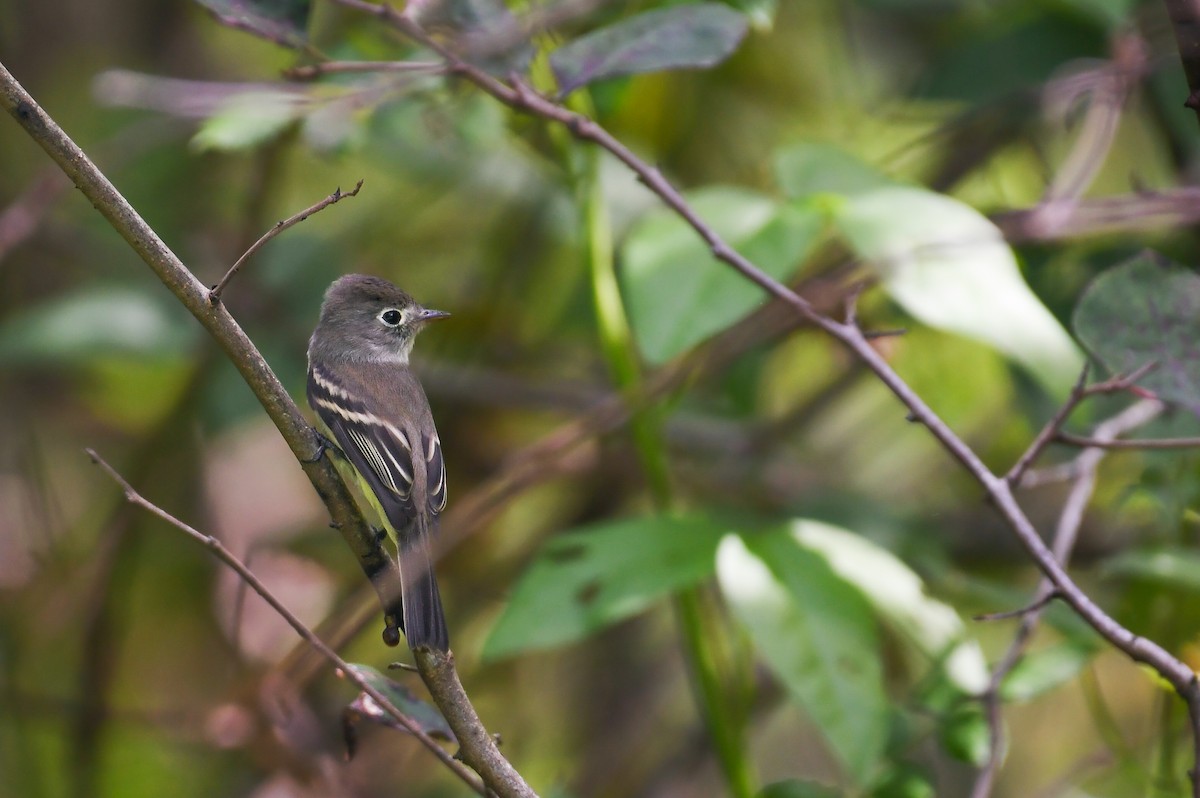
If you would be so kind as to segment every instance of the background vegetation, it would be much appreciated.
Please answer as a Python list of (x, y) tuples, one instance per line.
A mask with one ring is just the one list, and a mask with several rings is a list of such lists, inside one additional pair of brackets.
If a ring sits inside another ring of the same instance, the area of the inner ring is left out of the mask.
[[(850, 352), (711, 258), (702, 243), (614, 158), (437, 70), (281, 77), (282, 70), (329, 60), (439, 60), (345, 3), (315, 3), (298, 51), (217, 23), (198, 3), (1, 3), (0, 60), (93, 158), (196, 275), (211, 286), (271, 224), (362, 178), (362, 191), (269, 242), (222, 297), (293, 396), (302, 396), (306, 343), (325, 286), (350, 270), (386, 276), (455, 320), (423, 335), (417, 351), (446, 452), (451, 490), (439, 569), (463, 682), (506, 755), (541, 795), (983, 795), (996, 744), (987, 709), (1001, 701), (1006, 760), (997, 760), (995, 796), (1183, 794), (1194, 758), (1185, 707), (1167, 685), (1055, 603), (1032, 633), (1028, 656), (990, 693), (989, 678), (1024, 620), (972, 618), (1029, 606), (1042, 576), (967, 473)], [(1195, 435), (1194, 276), (1131, 257), (1149, 247), (1185, 265), (1194, 261), (1196, 124), (1165, 4), (1132, 0), (740, 2), (716, 25), (734, 52), (715, 67), (602, 79), (566, 97), (694, 199), (698, 213), (749, 258), (837, 319), (856, 294), (858, 317), (877, 350), (996, 474), (1007, 473), (1067, 398), (1089, 350), (1112, 372), (1165, 364), (1138, 389), (1087, 398), (1065, 425), (1079, 435)], [(220, 350), (16, 124), (0, 124), (0, 673), (0, 795), (450, 795), (466, 790), (410, 739), (360, 724), (355, 758), (345, 765), (341, 714), (355, 693), (199, 546), (130, 507), (81, 450), (96, 448), (148, 499), (222, 541), (349, 660), (384, 666), (377, 601), (290, 451)], [(1019, 501), (1045, 537), (1067, 528), (1075, 581), (1119, 622), (1187, 663), (1197, 658), (1196, 456), (1186, 450), (1109, 452), (1052, 444), (1035, 462)], [(569, 5), (562, 25), (481, 63), (503, 78), (515, 67), (546, 92), (566, 73), (544, 54), (605, 26), (684, 2)], [(502, 33), (508, 20), (477, 1), (422, 20), (449, 40)], [(679, 52), (677, 29), (655, 51)], [(1138, 329), (1147, 314), (1174, 323)]]

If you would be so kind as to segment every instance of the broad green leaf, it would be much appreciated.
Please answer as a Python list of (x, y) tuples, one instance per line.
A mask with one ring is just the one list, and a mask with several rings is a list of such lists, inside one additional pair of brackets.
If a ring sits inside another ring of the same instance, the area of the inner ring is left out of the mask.
[(847, 794), (836, 788), (815, 782), (794, 779), (787, 780), (773, 783), (766, 786), (757, 794), (756, 798), (842, 798)]
[(1156, 368), (1137, 382), (1164, 400), (1179, 403), (1194, 411), (1200, 411), (1200, 370), (1195, 367), (1200, 358), (1200, 277), (1151, 253), (1144, 253), (1102, 273), (1085, 291), (1074, 313), (1073, 326), (1084, 346), (1112, 372), (1127, 374), (1153, 362)]
[(75, 363), (103, 355), (121, 355), (170, 357), (186, 353), (196, 339), (198, 331), (183, 310), (156, 299), (146, 292), (116, 287), (99, 287), (81, 290), (50, 299), (8, 319), (0, 328), (0, 363), (44, 364)]
[[(408, 687), (390, 678), (373, 667), (360, 664), (350, 664), (350, 669), (381, 693), (399, 710), (417, 724), (420, 729), (430, 736), (447, 741), (454, 742), (456, 738), (447, 721), (438, 709), (427, 701), (421, 699)], [(391, 728), (407, 732), (408, 730), (386, 712), (367, 694), (361, 693), (349, 708), (352, 713)], [(347, 728), (347, 745), (353, 751), (353, 737)]]
[(1098, 645), (1089, 645), (1074, 641), (1068, 641), (1027, 653), (1016, 665), (1002, 683), (1000, 693), (1004, 701), (1027, 701), (1060, 686), (1073, 679), (1093, 660), (1100, 649)]
[(743, 536), (729, 535), (722, 540), (717, 554), (717, 572), (722, 591), (738, 619), (746, 627), (766, 662), (827, 740), (849, 777), (862, 783), (869, 780), (882, 755), (887, 737), (889, 706), (883, 688), (880, 642), (871, 609), (858, 591), (841, 578), (822, 557), (801, 547), (788, 532)]
[[(623, 282), (634, 332), (644, 355), (651, 361), (660, 364), (741, 318), (768, 298), (763, 290), (725, 264), (716, 260), (698, 235), (675, 214), (656, 210), (641, 220), (630, 233), (623, 248)], [(689, 196), (694, 208), (728, 243), (772, 276), (782, 280), (794, 272), (817, 240), (823, 225), (820, 213), (810, 208), (778, 203), (765, 196), (741, 189), (712, 187)]]
[(310, 0), (195, 0), (202, 6), (209, 10), (218, 22), (250, 33), (288, 47), (299, 47), (307, 42), (307, 27), (311, 4)]
[(304, 114), (307, 103), (305, 97), (293, 92), (263, 90), (237, 94), (222, 103), (215, 113), (205, 120), (190, 143), (198, 151), (218, 150), (231, 151), (248, 149), (268, 141), (281, 133)]
[(547, 543), (518, 583), (508, 605), (485, 644), (483, 656), (490, 659), (571, 642), (641, 612), (660, 598), (712, 575), (716, 545), (729, 528), (704, 518), (652, 516), (603, 524), (562, 534)]
[(1105, 561), (1101, 572), (1106, 576), (1135, 577), (1149, 580), (1160, 585), (1191, 591), (1200, 592), (1200, 552), (1191, 549), (1169, 548), (1159, 548), (1148, 550), (1135, 550), (1122, 553)]
[(564, 95), (590, 82), (613, 77), (681, 68), (706, 68), (721, 62), (734, 51), (746, 32), (747, 18), (727, 6), (717, 3), (697, 3), (648, 11), (590, 33), (563, 46), (551, 53), (550, 60), (560, 91)]
[(799, 544), (821, 555), (841, 578), (858, 589), (885, 623), (929, 661), (938, 662), (950, 680), (964, 693), (976, 694), (986, 687), (989, 675), (985, 659), (976, 640), (967, 640), (962, 620), (952, 607), (928, 596), (920, 576), (890, 552), (862, 536), (834, 526), (811, 520), (797, 520), (792, 524), (792, 535)]
[(1025, 283), (1013, 254), (997, 228), (979, 212), (950, 197), (916, 187), (891, 186), (848, 197), (837, 216), (837, 223), (851, 246), (871, 266), (890, 295), (910, 314), (932, 327), (961, 334), (986, 343), (1026, 367), (1054, 395), (1067, 393), (1084, 361), (1073, 340)]
[(819, 142), (806, 142), (783, 148), (775, 155), (774, 168), (777, 182), (786, 195), (794, 199), (801, 199), (820, 194), (852, 195), (896, 184), (893, 180), (858, 158), (833, 145)]

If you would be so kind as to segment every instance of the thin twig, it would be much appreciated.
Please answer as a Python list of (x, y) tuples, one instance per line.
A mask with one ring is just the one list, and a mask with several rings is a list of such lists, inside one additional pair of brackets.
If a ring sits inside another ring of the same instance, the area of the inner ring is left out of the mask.
[(388, 698), (363, 678), (344, 660), (318, 637), (276, 597), (268, 589), (251, 570), (227, 549), (217, 538), (200, 532), (143, 497), (110, 465), (92, 449), (88, 448), (86, 452), (90, 459), (121, 487), (127, 502), (140, 507), (178, 529), (209, 549), (215, 557), (235, 572), (245, 584), (271, 606), (296, 632), (304, 640), (340, 671), (343, 676), (375, 701), (383, 711), (394, 719), (417, 739), (476, 793), (486, 796), (486, 790), (479, 778), (438, 744), (413, 720), (393, 705)]
[(329, 61), (315, 64), (293, 67), (283, 71), (283, 76), (288, 80), (309, 81), (327, 74), (364, 73), (380, 73), (387, 72), (436, 74), (445, 71), (445, 65), (440, 62), (412, 61)]
[(1090, 364), (1086, 363), (1073, 387), (1068, 398), (1041, 430), (1030, 445), (1005, 476), (1010, 485), (1019, 485), (1023, 476), (1031, 464), (1037, 459), (1061, 428), (1071, 413), (1086, 396), (1086, 382), (1090, 369)]
[[(990, 742), (988, 759), (978, 775), (970, 798), (986, 798), (990, 795), (996, 774), (1003, 759), (1005, 742), (1000, 702), (1000, 690), (1004, 680), (1021, 659), (1039, 623), (1046, 606), (1053, 598), (1065, 597), (1051, 581), (1043, 577), (1031, 605), (1015, 613), (1021, 617), (1021, 622), (1007, 650), (993, 670), (987, 688), (981, 697), (988, 720)], [(1055, 534), (1052, 553), (1057, 562), (1065, 566), (1075, 545), (1086, 507), (1094, 491), (1097, 469), (1104, 456), (1103, 449), (1091, 448), (1076, 457), (1075, 480), (1061, 511)], [(1100, 440), (1110, 440), (1123, 433), (1149, 422), (1164, 410), (1161, 402), (1143, 399), (1096, 427), (1094, 437)], [(1003, 617), (1005, 613), (997, 613), (987, 619)], [(1074, 393), (1086, 394), (1086, 390), (1078, 390)]]
[(1061, 437), (1061, 429), (1070, 415), (1084, 399), (1092, 396), (1115, 393), (1133, 389), (1138, 380), (1157, 367), (1157, 362), (1151, 362), (1140, 367), (1127, 375), (1116, 375), (1104, 381), (1090, 385), (1085, 385), (1089, 370), (1089, 364), (1085, 365), (1069, 396), (1065, 402), (1040, 431), (1031, 444), (1005, 476), (1010, 485), (1028, 487), (1023, 478), (1032, 464), (1041, 454), (1050, 443)]
[(279, 221), (253, 244), (233, 265), (221, 279), (208, 293), (208, 302), (214, 306), (219, 302), (224, 289), (246, 261), (269, 241), (287, 229), (305, 220), (314, 214), (348, 197), (356, 197), (363, 184), (363, 180), (359, 179), (353, 190), (344, 193), (337, 187), (334, 192), (317, 203), (284, 220)]
[(1157, 439), (1124, 439), (1106, 440), (1064, 432), (1059, 432), (1056, 436), (1056, 442), (1068, 445), (1087, 448), (1100, 448), (1112, 450), (1165, 450), (1195, 448), (1200, 447), (1200, 437), (1188, 437)]

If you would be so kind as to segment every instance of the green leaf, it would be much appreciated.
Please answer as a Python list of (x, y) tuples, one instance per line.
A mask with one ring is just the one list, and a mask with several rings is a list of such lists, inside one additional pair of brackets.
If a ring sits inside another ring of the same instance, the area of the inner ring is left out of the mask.
[(1157, 366), (1137, 382), (1165, 401), (1177, 402), (1196, 412), (1200, 411), (1200, 369), (1195, 368), (1200, 356), (1200, 277), (1150, 252), (1146, 252), (1104, 272), (1085, 291), (1074, 313), (1073, 326), (1084, 346), (1110, 371), (1127, 374), (1152, 362)]
[[(717, 261), (694, 230), (673, 213), (655, 210), (642, 219), (629, 234), (623, 249), (623, 282), (632, 325), (643, 354), (653, 363), (662, 363), (741, 318), (767, 299), (764, 291), (724, 263)], [(740, 189), (723, 187), (701, 190), (688, 197), (694, 208), (727, 242), (769, 274), (781, 280), (792, 274), (815, 244), (824, 224), (816, 209), (777, 203), (766, 196)]]
[(549, 57), (560, 91), (564, 95), (593, 81), (620, 76), (680, 68), (706, 68), (721, 62), (736, 49), (747, 29), (746, 18), (727, 6), (716, 3), (698, 3), (649, 11), (592, 32), (554, 51)]
[(288, 47), (300, 47), (307, 42), (307, 27), (311, 4), (310, 0), (195, 0), (205, 8), (222, 24), (239, 29)]
[(294, 92), (264, 90), (240, 93), (229, 98), (209, 117), (205, 120), (191, 142), (193, 148), (199, 151), (233, 151), (249, 149), (272, 139), (303, 115), (306, 104), (305, 98)]
[(871, 605), (878, 617), (918, 654), (928, 662), (936, 663), (963, 693), (974, 695), (986, 688), (990, 672), (977, 641), (967, 639), (962, 619), (951, 606), (928, 596), (921, 577), (890, 552), (862, 536), (841, 528), (810, 520), (799, 520), (792, 523), (791, 535), (801, 545), (821, 555), (841, 579), (858, 589)]
[(493, 659), (532, 649), (545, 648), (578, 640), (596, 631), (641, 612), (666, 595), (703, 580), (713, 573), (716, 545), (729, 528), (704, 518), (652, 516), (603, 524), (562, 534), (547, 543), (518, 583), (506, 609), (484, 645), (483, 657)]
[(1148, 580), (1160, 585), (1200, 593), (1200, 552), (1191, 549), (1169, 548), (1128, 551), (1115, 556), (1105, 561), (1102, 570), (1103, 576), (1135, 577)]
[(1093, 660), (1100, 649), (1098, 645), (1067, 641), (1028, 653), (1021, 659), (1004, 680), (1001, 686), (1000, 695), (1006, 701), (1027, 701), (1071, 681)]
[(786, 195), (796, 200), (818, 194), (852, 195), (896, 184), (894, 181), (875, 168), (834, 145), (816, 142), (805, 142), (782, 149), (775, 155), (774, 168), (777, 182)]
[(843, 798), (847, 793), (833, 787), (810, 781), (794, 779), (789, 779), (770, 784), (765, 787), (757, 794), (756, 798)]
[(778, 0), (726, 0), (727, 4), (736, 9), (746, 16), (749, 26), (760, 32), (770, 32), (773, 28), (778, 6)]
[(973, 208), (947, 196), (916, 187), (891, 186), (848, 197), (836, 220), (851, 247), (873, 268), (888, 293), (910, 314), (932, 327), (960, 334), (986, 343), (1026, 367), (1054, 395), (1065, 395), (1076, 378), (1084, 360), (1072, 339), (1025, 283), (1013, 254), (995, 225)]
[(50, 299), (8, 319), (0, 328), (0, 363), (15, 364), (79, 363), (103, 355), (130, 355), (136, 357), (172, 357), (186, 353), (197, 338), (198, 331), (180, 308), (158, 300), (145, 292), (117, 287), (108, 286), (85, 289)]
[(942, 721), (939, 730), (939, 737), (942, 747), (955, 759), (977, 767), (982, 766), (988, 759), (991, 748), (990, 730), (984, 713), (978, 703), (963, 704)]
[(934, 798), (936, 793), (928, 778), (910, 765), (901, 763), (890, 772), (870, 791), (870, 798)]
[[(412, 720), (429, 736), (455, 743), (456, 738), (447, 721), (438, 709), (430, 703), (417, 697), (415, 693), (406, 686), (393, 680), (373, 667), (360, 664), (350, 664), (350, 669), (386, 697), (395, 707)], [(350, 705), (344, 721), (348, 749), (353, 753), (354, 741), (352, 726), (357, 717), (364, 717), (376, 723), (401, 731), (408, 732), (393, 716), (387, 713), (366, 693), (361, 693)]]
[(861, 784), (869, 781), (882, 756), (887, 738), (889, 705), (883, 691), (880, 643), (871, 610), (860, 593), (836, 574), (822, 557), (801, 547), (788, 532), (744, 536), (728, 535), (721, 541), (717, 556), (717, 573), (722, 590), (733, 611), (749, 633), (766, 662), (824, 736), (849, 776)]

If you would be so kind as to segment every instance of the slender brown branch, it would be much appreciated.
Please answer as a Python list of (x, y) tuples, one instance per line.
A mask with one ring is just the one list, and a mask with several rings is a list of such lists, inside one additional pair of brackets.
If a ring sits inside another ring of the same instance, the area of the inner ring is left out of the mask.
[(338, 188), (331, 194), (313, 205), (284, 220), (279, 221), (252, 245), (243, 254), (208, 293), (208, 302), (213, 305), (218, 304), (225, 288), (246, 261), (269, 241), (287, 229), (307, 219), (312, 215), (346, 198), (356, 196), (363, 185), (363, 180), (359, 179), (352, 191), (343, 192)]
[(91, 460), (103, 470), (123, 491), (126, 501), (145, 510), (178, 529), (209, 549), (215, 557), (236, 573), (242, 581), (272, 607), (293, 629), (303, 639), (341, 672), (342, 676), (372, 698), (386, 714), (392, 717), (477, 794), (486, 795), (486, 790), (479, 778), (438, 744), (413, 720), (393, 705), (384, 694), (355, 672), (355, 670), (302, 622), (235, 556), (215, 537), (200, 532), (143, 497), (111, 466), (91, 448), (85, 450)]
[(1041, 430), (1030, 445), (1005, 476), (1010, 485), (1019, 485), (1022, 478), (1030, 466), (1040, 455), (1053, 439), (1072, 412), (1087, 395), (1086, 382), (1090, 369), (1086, 362), (1067, 399)]
[(1160, 439), (1121, 439), (1107, 440), (1064, 432), (1058, 432), (1055, 441), (1068, 445), (1087, 448), (1100, 448), (1112, 450), (1164, 450), (1194, 448), (1200, 447), (1200, 437), (1187, 437)]
[[(348, 489), (328, 457), (316, 457), (322, 450), (316, 435), (253, 343), (223, 305), (209, 303), (209, 291), (182, 263), (66, 133), (40, 107), (3, 65), (0, 64), (0, 105), (39, 144), (155, 274), (213, 337), (259, 400), (331, 513), (332, 525), (339, 530), (375, 588), (387, 614), (398, 614), (399, 580), (398, 569), (379, 544), (376, 535), (365, 522)], [(467, 746), (480, 737), (473, 729), (453, 728), (463, 745), (462, 759), (472, 766), (487, 752), (478, 753)], [(438, 706), (446, 717), (466, 718), (467, 714), (457, 707)], [(531, 796), (535, 793), (527, 788), (507, 795)], [(453, 661), (446, 655), (451, 669)]]
[[(990, 743), (988, 760), (978, 775), (970, 798), (985, 798), (991, 794), (995, 776), (1004, 757), (1005, 738), (1001, 713), (1000, 691), (1004, 680), (1021, 659), (1040, 622), (1044, 610), (1051, 600), (1062, 597), (1060, 590), (1047, 578), (1043, 578), (1030, 605), (1017, 612), (1021, 622), (1006, 652), (993, 669), (988, 686), (981, 698), (988, 719)], [(1074, 482), (1060, 514), (1054, 538), (1052, 552), (1057, 562), (1065, 566), (1074, 548), (1087, 505), (1094, 491), (1097, 470), (1104, 455), (1103, 449), (1093, 448), (1082, 453), (1076, 460)], [(1147, 423), (1163, 411), (1163, 404), (1152, 400), (1142, 400), (1097, 426), (1094, 435), (1097, 440), (1111, 440), (1123, 433)], [(1071, 396), (1078, 394), (1077, 404), (1088, 391), (1082, 387), (1082, 379)], [(1012, 614), (998, 613), (985, 618), (991, 621)]]
[(444, 63), (438, 62), (398, 61), (329, 61), (310, 65), (297, 66), (284, 70), (283, 75), (286, 79), (301, 81), (313, 80), (327, 74), (364, 73), (417, 73), (436, 74), (445, 71)]
[(1085, 384), (1090, 369), (1085, 365), (1068, 398), (1042, 429), (1031, 444), (1005, 476), (1010, 485), (1029, 487), (1023, 478), (1032, 464), (1051, 442), (1062, 439), (1062, 427), (1070, 415), (1084, 399), (1096, 395), (1116, 393), (1132, 389), (1139, 380), (1157, 366), (1154, 361), (1139, 368), (1127, 375), (1117, 375), (1109, 379), (1089, 386)]
[(1181, 62), (1190, 92), (1187, 98), (1181, 99), (1181, 103), (1195, 112), (1200, 121), (1200, 0), (1165, 0), (1165, 5), (1174, 31)]
[[(958, 461), (985, 490), (994, 505), (1032, 559), (1075, 612), (1111, 644), (1136, 661), (1149, 665), (1171, 684), (1188, 704), (1190, 715), (1200, 723), (1200, 683), (1191, 668), (1155, 642), (1137, 636), (1101, 609), (1069, 576), (1021, 508), (1006, 477), (994, 474), (970, 447), (922, 399), (897, 373), (856, 326), (840, 323), (817, 312), (804, 298), (774, 279), (734, 249), (703, 220), (677, 190), (658, 170), (648, 165), (592, 119), (573, 112), (538, 93), (515, 77), (509, 85), (466, 62), (446, 47), (431, 39), (414, 21), (386, 5), (376, 5), (360, 0), (334, 0), (337, 4), (376, 16), (443, 58), (452, 73), (460, 76), (511, 108), (564, 125), (576, 138), (594, 143), (616, 157), (704, 240), (715, 256), (850, 349), (906, 407), (912, 419), (923, 424), (951, 456)], [(1200, 772), (1192, 771), (1193, 795), (1200, 798)], [(1200, 758), (1200, 724), (1192, 728), (1197, 754)]]

